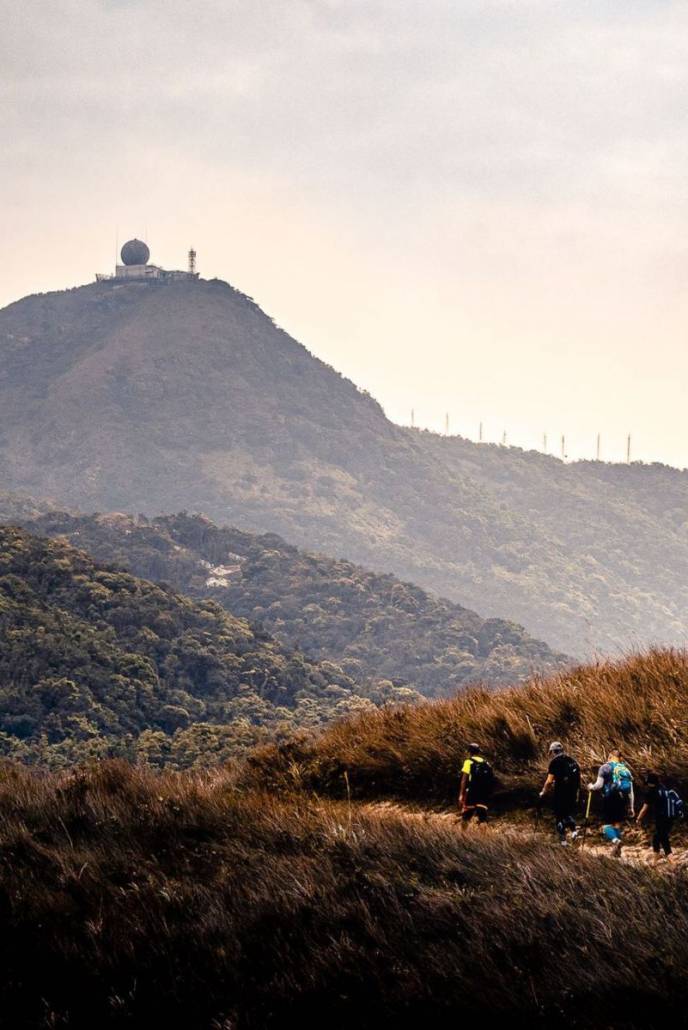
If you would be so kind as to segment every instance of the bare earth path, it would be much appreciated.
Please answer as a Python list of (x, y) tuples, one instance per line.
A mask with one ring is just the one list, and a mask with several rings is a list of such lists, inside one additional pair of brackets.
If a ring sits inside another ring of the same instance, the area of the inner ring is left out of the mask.
[[(544, 809), (538, 821), (533, 813), (525, 813), (520, 819), (502, 815), (492, 819), (485, 832), (522, 836), (535, 836), (557, 843), (551, 813)], [(361, 810), (371, 812), (379, 817), (385, 815), (423, 822), (440, 822), (445, 826), (454, 824), (457, 832), (462, 832), (456, 811), (451, 809), (430, 809), (394, 802), (375, 802), (361, 805)], [(651, 847), (651, 823), (644, 826), (629, 825), (624, 834), (624, 844), (617, 860), (635, 866), (653, 866), (653, 853)], [(680, 869), (688, 869), (688, 837), (683, 826), (679, 825), (678, 830), (674, 832), (672, 842), (673, 849), (672, 860), (668, 862), (663, 856), (653, 867), (659, 872), (670, 873)], [(614, 858), (611, 848), (600, 841), (600, 824), (590, 824), (584, 841), (578, 841), (569, 848), (573, 852), (583, 848), (586, 853), (604, 858)], [(473, 825), (465, 832), (476, 833), (484, 832)]]

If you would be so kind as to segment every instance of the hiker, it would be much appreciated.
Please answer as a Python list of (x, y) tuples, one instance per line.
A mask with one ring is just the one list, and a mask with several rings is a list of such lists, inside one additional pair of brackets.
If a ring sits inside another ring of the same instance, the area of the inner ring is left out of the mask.
[(600, 766), (596, 782), (588, 784), (588, 791), (602, 791), (604, 824), (602, 828), (604, 839), (609, 842), (618, 855), (621, 849), (623, 837), (623, 824), (627, 816), (634, 818), (634, 794), (632, 773), (623, 760), (619, 749), (613, 749), (609, 753), (607, 762)]
[(665, 857), (670, 861), (674, 861), (671, 857), (672, 851), (670, 836), (675, 819), (683, 816), (684, 803), (675, 790), (666, 787), (657, 773), (649, 772), (645, 779), (646, 791), (643, 805), (637, 817), (637, 822), (642, 823), (648, 813), (654, 815), (655, 827), (652, 839), (653, 863), (657, 863), (661, 859), (660, 848), (664, 851)]
[(464, 762), (462, 769), (459, 794), (459, 809), (462, 821), (462, 829), (466, 829), (471, 819), (476, 816), (480, 826), (485, 826), (488, 812), (488, 802), (492, 791), (494, 776), (491, 767), (482, 754), (482, 750), (479, 744), (472, 743), (468, 745), (469, 756)]
[(568, 845), (567, 830), (571, 830), (571, 839), (575, 840), (578, 836), (575, 814), (580, 786), (580, 768), (574, 759), (567, 755), (563, 746), (559, 741), (553, 741), (549, 748), (550, 761), (547, 776), (542, 790), (538, 796), (541, 801), (554, 786), (554, 815), (556, 828), (561, 845)]

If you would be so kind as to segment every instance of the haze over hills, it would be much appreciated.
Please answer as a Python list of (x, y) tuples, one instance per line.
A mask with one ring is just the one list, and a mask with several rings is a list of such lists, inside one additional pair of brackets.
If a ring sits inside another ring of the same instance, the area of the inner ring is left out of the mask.
[(393, 573), (484, 613), (515, 620), (556, 648), (573, 655), (653, 643), (682, 644), (688, 632), (688, 474), (662, 466), (567, 465), (546, 456), (418, 432), (393, 425), (374, 401), (280, 330), (251, 300), (221, 281), (158, 284), (108, 282), (26, 299), (0, 311), (0, 473), (4, 486), (54, 498), (69, 508), (155, 512), (202, 509), (217, 521), (256, 531), (278, 532), (291, 542)]
[(165, 582), (189, 597), (215, 599), (232, 614), (264, 626), (282, 645), (299, 650), (315, 660), (335, 662), (354, 681), (389, 679), (397, 686), (409, 686), (426, 696), (447, 696), (468, 683), (481, 682), (495, 686), (524, 680), (536, 672), (551, 672), (568, 664), (566, 658), (528, 636), (519, 625), (497, 619), (482, 619), (475, 613), (389, 575), (375, 574), (352, 563), (302, 552), (273, 534), (257, 535), (226, 527), (220, 528), (203, 516), (163, 516), (150, 520), (117, 514), (86, 516), (46, 510), (43, 515), (31, 501), (0, 493), (0, 521), (18, 522), (39, 535), (64, 538), (102, 562), (116, 563), (144, 579)]

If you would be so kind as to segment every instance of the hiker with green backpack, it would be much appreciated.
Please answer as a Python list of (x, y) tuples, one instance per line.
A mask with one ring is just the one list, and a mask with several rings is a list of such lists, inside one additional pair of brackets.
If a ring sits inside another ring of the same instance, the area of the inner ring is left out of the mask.
[(609, 842), (616, 853), (620, 853), (623, 837), (623, 824), (627, 817), (634, 818), (634, 800), (633, 777), (629, 768), (623, 760), (619, 749), (614, 749), (609, 752), (608, 761), (600, 766), (596, 782), (588, 784), (588, 791), (602, 791), (604, 825), (602, 831), (604, 839)]

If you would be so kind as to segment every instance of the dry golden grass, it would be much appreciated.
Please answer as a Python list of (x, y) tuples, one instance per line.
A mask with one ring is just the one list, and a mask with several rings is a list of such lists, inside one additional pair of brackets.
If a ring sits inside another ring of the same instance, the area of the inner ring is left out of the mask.
[(509, 1029), (551, 1025), (556, 1019), (571, 1027), (640, 1030), (680, 1023), (688, 998), (688, 875), (678, 868), (669, 875), (613, 861), (590, 850), (562, 849), (542, 836), (508, 828), (461, 835), (453, 818), (324, 798), (327, 790), (370, 796), (451, 797), (456, 791), (457, 764), (470, 737), (483, 741), (503, 779), (502, 802), (511, 806), (540, 781), (545, 747), (553, 736), (564, 739), (583, 764), (603, 758), (610, 744), (623, 743), (633, 764), (664, 767), (680, 779), (686, 768), (688, 659), (681, 653), (657, 652), (496, 694), (480, 692), (412, 709), (380, 712), (330, 729), (318, 741), (258, 752), (246, 767), (201, 774), (162, 774), (116, 762), (49, 776), (8, 764), (0, 768), (0, 1012), (8, 1028), (183, 1027), (187, 1030), (271, 1030), (290, 1021), (307, 1027), (392, 1029), (424, 1021), (432, 1028), (505, 1022)]
[(3, 1025), (14, 1028), (183, 1027), (187, 1030), (255, 1030), (293, 1023), (306, 1027), (397, 1029), (422, 1019), (435, 1028), (506, 1020), (509, 1027), (544, 1026), (563, 1017), (568, 1026), (644, 1028), (662, 1025), (688, 1003), (688, 897), (684, 875), (668, 878), (582, 853), (572, 854), (523, 834), (460, 835), (451, 820), (414, 818), (343, 803), (239, 793), (229, 773), (160, 775), (115, 762), (70, 774), (42, 776), (7, 766), (0, 777), (0, 913), (2, 917), (0, 997)]
[(657, 650), (620, 660), (582, 666), (546, 680), (534, 679), (528, 685), (492, 692), (476, 688), (447, 701), (429, 702), (419, 706), (384, 710), (334, 725), (316, 740), (260, 749), (250, 757), (245, 782), (267, 784), (280, 789), (299, 787), (342, 796), (346, 791), (345, 772), (354, 796), (448, 800), (456, 794), (458, 770), (468, 742), (476, 740), (483, 745), (503, 785), (495, 800), (505, 803), (523, 800), (523, 792), (540, 786), (549, 743), (556, 738), (564, 742), (586, 773), (605, 760), (610, 747), (620, 745), (637, 774), (651, 766), (683, 782), (688, 781), (688, 656), (685, 651)]

